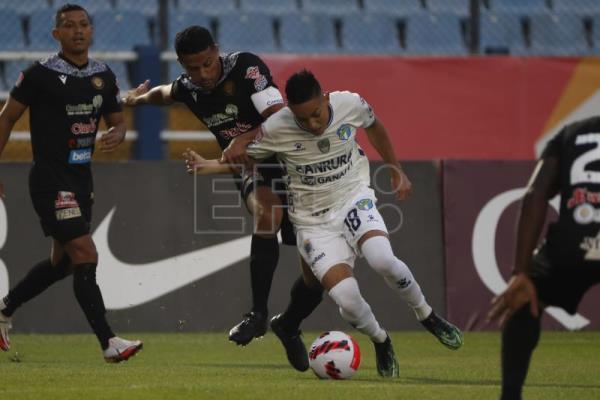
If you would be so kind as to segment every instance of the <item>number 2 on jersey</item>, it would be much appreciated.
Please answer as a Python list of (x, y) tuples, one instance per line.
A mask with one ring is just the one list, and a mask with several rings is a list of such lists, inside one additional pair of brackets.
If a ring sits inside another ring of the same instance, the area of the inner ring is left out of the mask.
[(571, 181), (571, 186), (580, 183), (600, 183), (600, 172), (588, 170), (585, 169), (586, 166), (592, 163), (600, 160), (600, 133), (591, 133), (589, 134), (581, 135), (577, 136), (575, 143), (577, 145), (595, 144), (595, 146), (581, 155), (573, 162), (570, 173)]

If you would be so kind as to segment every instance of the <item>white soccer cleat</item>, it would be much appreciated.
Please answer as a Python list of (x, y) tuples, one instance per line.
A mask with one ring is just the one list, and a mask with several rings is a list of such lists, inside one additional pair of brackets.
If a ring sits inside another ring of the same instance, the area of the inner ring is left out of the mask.
[(126, 361), (133, 356), (139, 351), (143, 348), (143, 343), (139, 340), (131, 341), (115, 336), (109, 340), (109, 347), (103, 351), (103, 355), (106, 362), (113, 363), (117, 363), (122, 361)]
[(11, 322), (11, 318), (6, 316), (0, 312), (0, 349), (4, 351), (9, 351), (10, 347), (10, 342), (8, 332), (12, 327)]

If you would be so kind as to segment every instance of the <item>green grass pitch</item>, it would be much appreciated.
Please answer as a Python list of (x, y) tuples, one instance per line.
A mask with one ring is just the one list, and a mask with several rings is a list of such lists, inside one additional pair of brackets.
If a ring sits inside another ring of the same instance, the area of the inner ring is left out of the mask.
[[(466, 333), (464, 347), (458, 351), (446, 350), (425, 332), (395, 332), (392, 337), (401, 368), (401, 378), (397, 380), (383, 380), (376, 374), (373, 349), (368, 340), (358, 333), (353, 334), (361, 347), (362, 361), (359, 371), (351, 381), (320, 381), (311, 372), (299, 373), (289, 367), (282, 348), (272, 333), (241, 349), (227, 341), (225, 333), (126, 334), (127, 338), (140, 337), (145, 341), (145, 348), (140, 354), (126, 363), (114, 365), (104, 363), (93, 335), (12, 335), (12, 351), (0, 354), (0, 399), (14, 400), (29, 399), (91, 400), (96, 399), (146, 400), (153, 399), (259, 399), (263, 400), (320, 399), (401, 399), (406, 400), (445, 399), (497, 399), (499, 391), (499, 333)], [(579, 400), (600, 399), (600, 332), (542, 332), (542, 339), (534, 356), (524, 395), (527, 400), (575, 399)], [(307, 333), (304, 340), (308, 344), (316, 337), (316, 333)]]

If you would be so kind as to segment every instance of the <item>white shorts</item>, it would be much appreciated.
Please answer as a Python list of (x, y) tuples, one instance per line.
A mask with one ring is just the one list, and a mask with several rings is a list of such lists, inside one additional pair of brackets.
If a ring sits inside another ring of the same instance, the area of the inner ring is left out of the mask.
[(356, 256), (361, 254), (357, 245), (359, 240), (365, 233), (375, 230), (382, 231), (387, 233), (387, 229), (382, 217), (375, 206), (377, 201), (373, 189), (365, 187), (356, 195), (340, 207), (330, 211), (323, 216), (323, 223), (309, 226), (296, 225), (296, 232), (297, 244), (300, 254), (310, 267), (317, 279), (321, 281), (326, 272), (332, 267), (338, 264), (346, 264), (353, 268)]

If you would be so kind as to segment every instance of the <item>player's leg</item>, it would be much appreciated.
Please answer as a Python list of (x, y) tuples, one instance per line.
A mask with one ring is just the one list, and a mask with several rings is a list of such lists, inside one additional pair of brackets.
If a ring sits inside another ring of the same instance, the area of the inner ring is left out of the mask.
[(277, 233), (281, 224), (283, 213), (282, 203), (278, 195), (272, 192), (269, 187), (261, 185), (251, 185), (255, 187), (246, 197), (246, 204), (248, 209), (253, 216), (255, 224), (251, 244), (250, 267), (252, 295), (253, 306), (250, 312), (246, 314), (244, 319), (230, 330), (229, 339), (240, 345), (247, 345), (253, 338), (263, 336), (267, 330), (268, 300), (273, 277), (279, 258), (279, 248)]
[(309, 367), (308, 353), (301, 337), (300, 323), (310, 315), (322, 300), (323, 289), (306, 262), (300, 256), (302, 271), (302, 275), (295, 282), (291, 290), (291, 298), (287, 308), (284, 313), (274, 316), (271, 321), (271, 328), (284, 346), (288, 360), (295, 369), (301, 371), (306, 371)]

